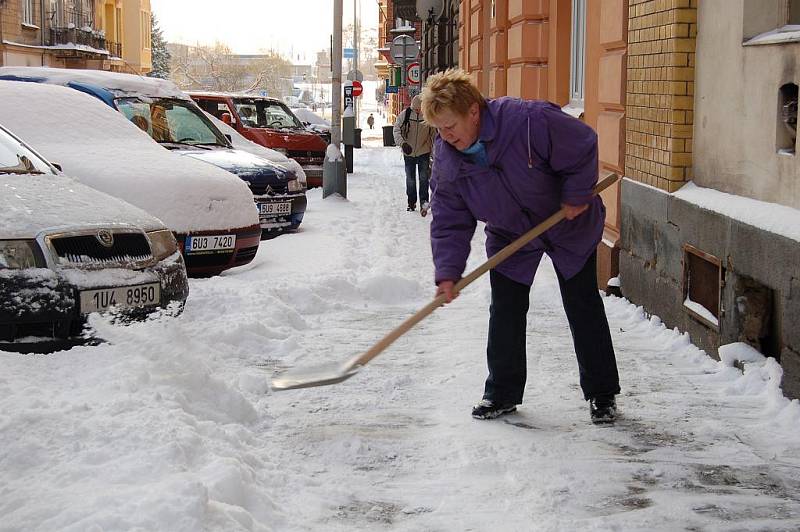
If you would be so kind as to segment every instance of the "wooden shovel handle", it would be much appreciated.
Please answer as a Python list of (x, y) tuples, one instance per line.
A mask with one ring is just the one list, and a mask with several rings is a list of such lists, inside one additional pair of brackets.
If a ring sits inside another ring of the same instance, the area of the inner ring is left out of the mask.
[[(528, 243), (561, 221), (566, 216), (563, 208), (558, 211), (494, 255), (481, 265), (456, 283), (454, 289), (458, 293), (482, 275), (499, 264)], [(446, 302), (445, 294), (440, 294), (423, 308), (405, 320), (396, 328), (387, 334), (369, 350), (351, 360), (347, 365), (346, 369), (352, 369), (366, 364), (435, 310)], [(594, 186), (593, 195), (597, 195), (615, 182), (618, 178), (617, 174), (609, 173)]]

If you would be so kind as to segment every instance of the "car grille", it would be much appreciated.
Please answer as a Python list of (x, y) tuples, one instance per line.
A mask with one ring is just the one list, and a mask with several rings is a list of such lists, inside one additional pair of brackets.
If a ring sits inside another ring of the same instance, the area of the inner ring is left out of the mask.
[(236, 262), (239, 263), (248, 262), (252, 260), (255, 256), (258, 250), (258, 246), (253, 247), (241, 248), (238, 252), (236, 258)]
[(307, 159), (318, 161), (322, 161), (325, 156), (325, 152), (321, 151), (297, 150), (288, 150), (288, 157), (292, 158)]
[(113, 236), (113, 243), (109, 246), (104, 245), (95, 234), (89, 234), (54, 236), (49, 237), (50, 243), (61, 265), (74, 266), (97, 267), (131, 266), (144, 265), (153, 260), (151, 249), (148, 241), (143, 232), (121, 232), (109, 231)]
[[(288, 192), (288, 184), (285, 182), (278, 183), (269, 185), (265, 184), (249, 184), (252, 194), (258, 196), (264, 195), (269, 193), (284, 194)], [(267, 187), (271, 188), (272, 192), (267, 192)]]
[(226, 252), (222, 253), (215, 253), (192, 255), (194, 254), (184, 255), (185, 263), (187, 268), (219, 267), (227, 266), (228, 265), (233, 254), (232, 252)]

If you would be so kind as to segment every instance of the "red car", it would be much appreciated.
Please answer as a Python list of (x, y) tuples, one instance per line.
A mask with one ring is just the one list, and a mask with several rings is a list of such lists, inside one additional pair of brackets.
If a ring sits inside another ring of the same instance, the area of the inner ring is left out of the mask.
[(282, 152), (288, 157), (295, 159), (301, 166), (306, 174), (308, 188), (322, 186), (323, 165), (327, 143), (317, 134), (308, 130), (287, 106), (277, 99), (258, 96), (203, 92), (189, 92), (189, 94), (203, 110), (227, 123), (245, 137), (258, 144)]

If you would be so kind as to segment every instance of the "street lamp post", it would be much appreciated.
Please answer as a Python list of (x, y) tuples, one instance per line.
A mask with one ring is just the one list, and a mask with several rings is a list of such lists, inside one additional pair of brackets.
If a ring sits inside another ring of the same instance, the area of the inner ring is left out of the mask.
[(328, 147), (323, 165), (323, 199), (335, 193), (346, 198), (346, 166), (340, 150), (341, 138), (342, 61), (342, 32), (343, 0), (334, 0), (332, 48), (331, 52), (332, 74), (331, 84), (332, 98), (331, 141)]

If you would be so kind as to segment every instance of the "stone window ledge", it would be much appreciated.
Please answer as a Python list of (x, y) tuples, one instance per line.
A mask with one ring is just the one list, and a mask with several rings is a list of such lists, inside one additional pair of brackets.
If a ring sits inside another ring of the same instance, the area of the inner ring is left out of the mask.
[(40, 27), (34, 24), (27, 23), (23, 22), (24, 23), (21, 23), (22, 28), (32, 30), (40, 30)]
[(787, 25), (780, 28), (763, 33), (743, 42), (743, 46), (750, 46), (774, 44), (795, 43), (800, 41), (800, 25)]

